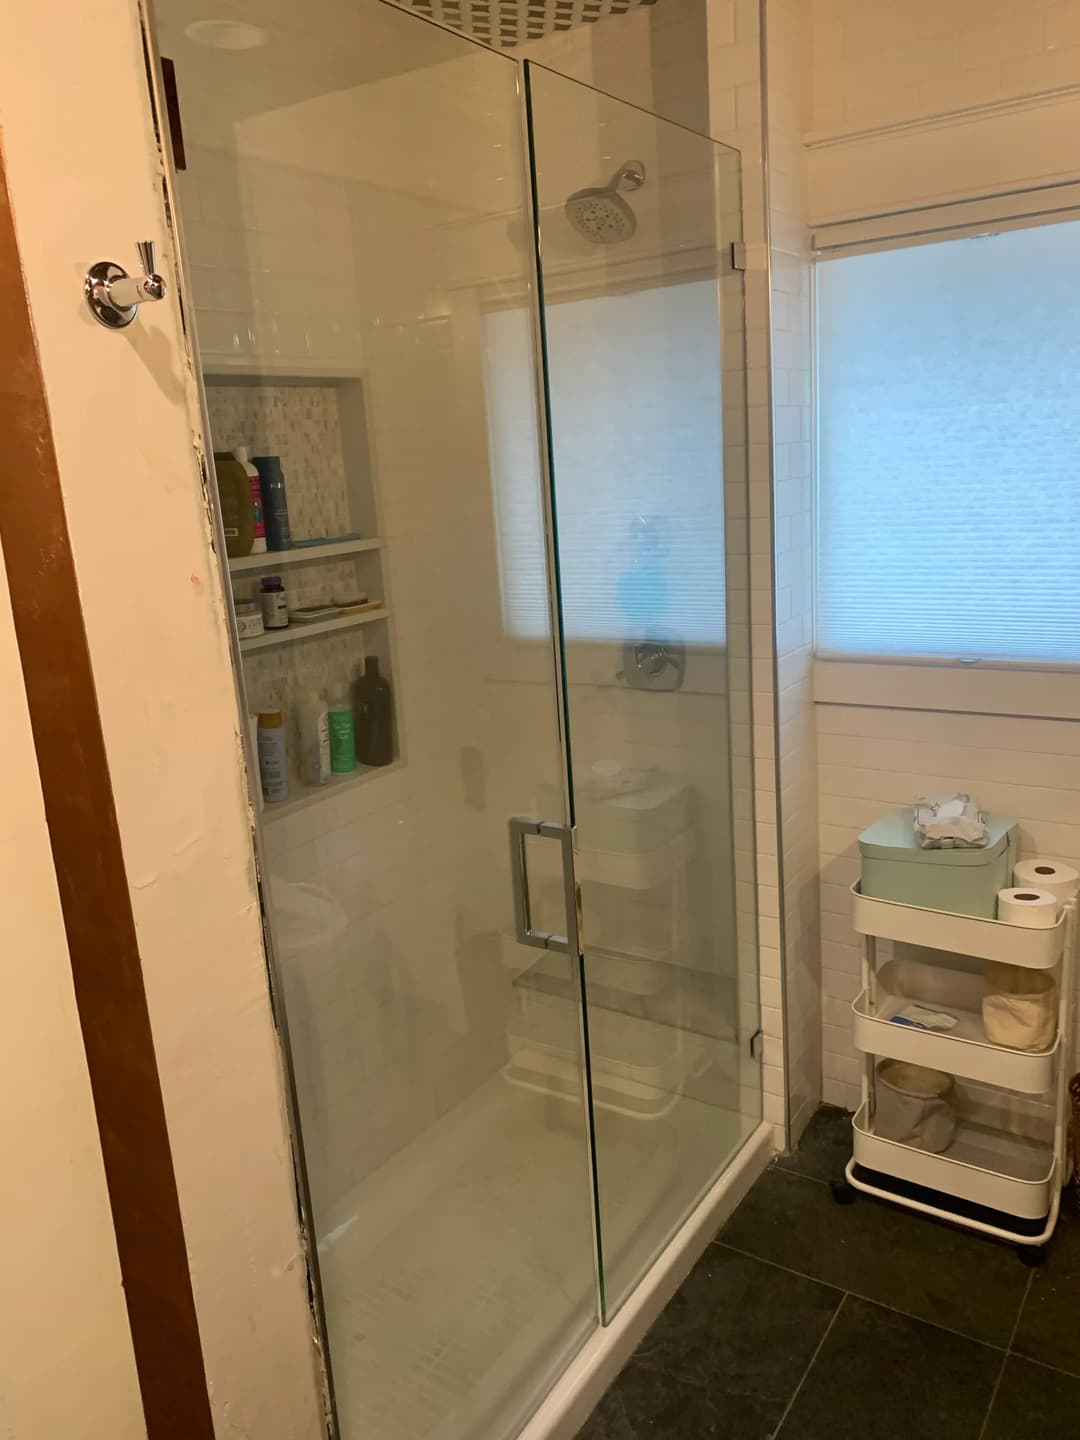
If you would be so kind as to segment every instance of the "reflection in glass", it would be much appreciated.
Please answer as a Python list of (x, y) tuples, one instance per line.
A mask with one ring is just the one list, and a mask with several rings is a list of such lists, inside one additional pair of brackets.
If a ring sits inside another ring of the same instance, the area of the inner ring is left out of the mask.
[[(752, 899), (735, 885), (736, 812), (730, 740), (748, 678), (728, 650), (746, 652), (746, 596), (727, 583), (726, 510), (742, 517), (745, 474), (740, 445), (724, 446), (726, 384), (739, 394), (744, 368), (739, 283), (731, 274), (728, 244), (737, 237), (738, 183), (729, 152), (698, 135), (531, 65), (528, 76), (544, 306), (543, 316), (579, 877), (581, 887), (598, 1196), (606, 1313), (609, 1318), (760, 1119), (760, 1096), (743, 1059), (757, 1021)], [(644, 182), (618, 199), (632, 210), (633, 225), (581, 227), (574, 195), (616, 155), (639, 155)], [(528, 634), (516, 535), (502, 526), (504, 613), (510, 630)], [(489, 345), (503, 342), (512, 324), (503, 316), (488, 321)], [(734, 555), (745, 554), (745, 531), (730, 527)], [(721, 299), (736, 311), (730, 334), (725, 327)]]

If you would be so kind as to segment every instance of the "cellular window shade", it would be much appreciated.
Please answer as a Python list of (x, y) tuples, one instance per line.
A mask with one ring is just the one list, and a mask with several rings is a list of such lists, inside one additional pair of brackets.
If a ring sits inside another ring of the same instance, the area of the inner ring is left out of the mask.
[(1080, 662), (1080, 221), (823, 261), (817, 268), (819, 490), (818, 649), (835, 654), (1058, 662)]
[[(545, 312), (554, 471), (565, 635), (569, 639), (619, 642), (643, 637), (677, 639), (687, 645), (720, 646), (726, 639), (721, 344), (715, 282), (687, 282), (549, 304)], [(535, 637), (547, 633), (546, 572), (532, 375), (527, 363), (530, 319), (527, 311), (508, 309), (486, 313), (483, 329), (489, 437), (496, 502), (504, 623), (509, 634)]]

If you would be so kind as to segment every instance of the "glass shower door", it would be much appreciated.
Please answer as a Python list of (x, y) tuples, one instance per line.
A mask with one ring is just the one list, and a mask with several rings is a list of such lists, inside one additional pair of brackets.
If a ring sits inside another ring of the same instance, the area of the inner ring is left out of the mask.
[[(158, 47), (174, 63), (186, 165), (174, 177), (216, 466), (223, 488), (233, 448), (246, 447), (270, 475), (284, 476), (292, 543), (271, 532), (268, 551), (230, 552), (226, 564), (241, 620), (242, 702), (284, 750), (261, 807), (259, 847), (273, 941), (276, 1010), (287, 1037), (341, 1440), (496, 1440), (516, 1433), (598, 1321), (578, 956), (519, 943), (515, 933), (509, 817), (568, 821), (547, 571), (531, 312), (533, 301), (517, 64), (377, 0), (327, 0), (312, 7), (246, 0), (241, 22), (223, 1), (157, 0)], [(391, 689), (393, 753), (366, 744), (363, 669), (373, 659)], [(512, 610), (528, 641), (511, 631), (500, 540), (525, 515), (532, 525), (523, 562), (530, 586)], [(515, 406), (510, 429), (491, 423), (492, 330), (507, 313), (516, 319), (498, 354), (498, 379)], [(290, 612), (287, 627), (263, 631), (251, 602), (268, 576), (280, 576)], [(533, 927), (567, 933), (563, 895), (532, 895)], [(526, 842), (532, 875), (563, 874), (559, 844), (540, 836)], [(330, 775), (319, 773), (318, 712), (335, 711)], [(537, 1056), (558, 1072), (553, 1086), (536, 1083)], [(354, 712), (357, 762), (342, 726)], [(512, 485), (494, 458), (512, 463)]]
[(760, 1070), (750, 1046), (758, 1026), (750, 756), (742, 279), (732, 263), (740, 216), (738, 156), (706, 138), (530, 63), (526, 65), (569, 742), (572, 766), (577, 878), (582, 894), (584, 962), (605, 1315), (609, 1318), (761, 1119)]

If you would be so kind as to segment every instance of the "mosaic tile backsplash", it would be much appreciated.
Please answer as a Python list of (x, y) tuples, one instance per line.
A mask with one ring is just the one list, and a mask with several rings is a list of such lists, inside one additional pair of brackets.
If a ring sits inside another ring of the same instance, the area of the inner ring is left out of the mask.
[(280, 455), (286, 481), (291, 530), (295, 539), (340, 535), (354, 528), (348, 510), (346, 482), (336, 390), (333, 386), (208, 384), (207, 403), (214, 450), (231, 450), (238, 445), (250, 447), (251, 453)]
[[(284, 471), (292, 536), (297, 539), (342, 535), (356, 528), (349, 511), (336, 390), (330, 385), (207, 385), (207, 403), (214, 450), (247, 446), (252, 454), (279, 454)], [(306, 636), (282, 647), (245, 655), (244, 669), (249, 711), (281, 711), (285, 715), (290, 787), (300, 782), (300, 714), (311, 699), (322, 696), (332, 701), (346, 699), (365, 659), (363, 627), (337, 634)], [(290, 607), (353, 599), (361, 591), (381, 599), (381, 588), (372, 582), (378, 573), (370, 558), (286, 566), (281, 569)], [(234, 578), (232, 589), (238, 600), (258, 598), (260, 575)]]

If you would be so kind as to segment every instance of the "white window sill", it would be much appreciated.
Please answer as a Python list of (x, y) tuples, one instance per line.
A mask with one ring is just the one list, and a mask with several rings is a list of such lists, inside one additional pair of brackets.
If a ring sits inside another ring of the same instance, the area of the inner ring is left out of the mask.
[(814, 664), (814, 699), (819, 704), (891, 708), (1076, 720), (1080, 720), (1080, 667), (1045, 669), (1029, 666), (893, 661), (856, 658), (816, 658)]

